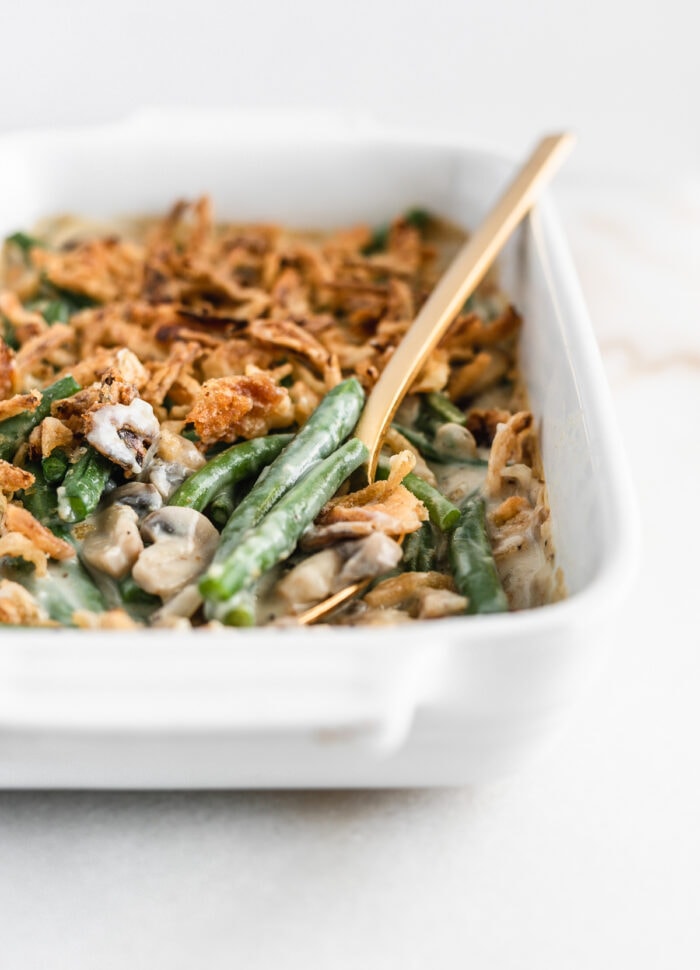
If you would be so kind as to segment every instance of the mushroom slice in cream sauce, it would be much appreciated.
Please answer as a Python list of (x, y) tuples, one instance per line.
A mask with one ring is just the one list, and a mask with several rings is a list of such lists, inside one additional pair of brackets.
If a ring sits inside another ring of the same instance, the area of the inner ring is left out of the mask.
[(93, 518), (93, 528), (83, 541), (81, 554), (84, 561), (93, 569), (104, 573), (114, 579), (122, 579), (134, 565), (145, 546), (138, 529), (138, 515), (134, 509), (125, 505), (115, 504), (109, 506)]
[(168, 599), (194, 580), (211, 562), (219, 540), (219, 533), (205, 516), (193, 509), (175, 506), (163, 508), (148, 515), (141, 524), (141, 534), (144, 540), (151, 543), (143, 550), (133, 568), (132, 575), (136, 583), (147, 592)]
[(106, 405), (92, 412), (91, 417), (92, 426), (87, 434), (87, 440), (97, 451), (132, 474), (138, 474), (146, 468), (157, 447), (160, 433), (160, 426), (150, 404), (141, 398), (135, 398), (129, 405), (119, 404)]

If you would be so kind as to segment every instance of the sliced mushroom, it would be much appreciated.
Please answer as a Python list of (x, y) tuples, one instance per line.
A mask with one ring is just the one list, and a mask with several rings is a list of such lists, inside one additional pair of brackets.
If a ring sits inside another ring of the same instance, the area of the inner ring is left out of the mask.
[(196, 583), (190, 583), (165, 602), (163, 606), (151, 616), (151, 625), (159, 625), (163, 622), (175, 618), (189, 618), (197, 611), (202, 604), (203, 600)]
[(477, 454), (476, 441), (472, 433), (464, 426), (452, 422), (448, 422), (440, 426), (435, 436), (435, 444), (438, 449), (451, 458), (456, 461), (475, 458)]
[(121, 579), (126, 575), (142, 553), (144, 546), (138, 527), (138, 515), (134, 509), (125, 505), (111, 505), (95, 516), (93, 522), (94, 528), (84, 539), (82, 547), (82, 558), (95, 569), (117, 579)]
[(219, 540), (218, 532), (205, 516), (190, 508), (173, 506), (160, 509), (148, 515), (141, 524), (141, 536), (152, 544), (144, 549), (133, 568), (132, 574), (135, 581), (147, 592), (169, 599), (195, 579), (211, 562)]
[(300, 609), (327, 597), (335, 587), (335, 582), (342, 564), (342, 557), (336, 549), (329, 548), (308, 557), (290, 570), (278, 584), (277, 591), (292, 607)]
[(188, 618), (175, 615), (167, 615), (163, 616), (153, 616), (149, 625), (154, 628), (181, 631), (190, 631), (192, 628), (192, 623)]
[(91, 427), (87, 434), (87, 440), (95, 449), (132, 474), (138, 474), (148, 467), (159, 441), (160, 426), (150, 404), (141, 398), (135, 398), (129, 405), (119, 404), (105, 405), (90, 413)]
[(422, 597), (418, 613), (418, 619), (427, 619), (464, 614), (468, 605), (468, 599), (451, 590), (445, 589), (428, 590)]
[(166, 502), (183, 481), (191, 474), (191, 470), (178, 462), (170, 462), (156, 458), (151, 464), (148, 474), (149, 480), (155, 487)]
[(348, 556), (337, 579), (336, 588), (341, 588), (346, 585), (365, 579), (377, 577), (396, 567), (402, 558), (402, 549), (399, 543), (382, 532), (376, 532), (356, 542), (347, 543), (342, 553)]
[(167, 428), (161, 428), (161, 435), (158, 450), (158, 457), (167, 462), (175, 462), (187, 468), (190, 472), (194, 472), (203, 466), (206, 462), (204, 455), (199, 451), (193, 442), (173, 432)]
[(133, 481), (115, 488), (109, 497), (112, 503), (130, 507), (141, 517), (162, 507), (163, 501), (161, 494), (153, 484)]

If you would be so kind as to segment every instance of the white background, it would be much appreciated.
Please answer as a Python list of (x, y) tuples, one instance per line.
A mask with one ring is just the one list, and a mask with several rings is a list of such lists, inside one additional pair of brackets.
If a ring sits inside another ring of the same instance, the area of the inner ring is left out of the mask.
[(682, 1), (614, 0), (452, 3), (312, 2), (237, 4), (122, 1), (111, 5), (66, 0), (4, 6), (0, 15), (0, 128), (105, 121), (145, 104), (326, 107), (417, 126), (456, 130), (519, 156), (544, 129), (576, 129), (580, 142), (556, 192), (586, 292), (639, 488), (646, 551), (637, 588), (617, 624), (618, 642), (607, 668), (556, 751), (517, 778), (474, 790), (393, 793), (143, 794), (0, 794), (0, 964), (4, 970), (122, 968), (414, 968), (680, 968), (700, 966), (700, 756), (700, 637), (697, 618), (697, 522), (699, 365), (700, 173), (700, 64), (696, 7)]
[(119, 117), (141, 103), (160, 104), (343, 107), (391, 120), (452, 129), (520, 153), (543, 130), (565, 126), (579, 131), (580, 146), (571, 170), (625, 174), (697, 172), (700, 162), (698, 19), (696, 6), (686, 0), (417, 0), (355, 0), (351, 4), (319, 0), (233, 1), (125, 0), (108, 4), (91, 0), (1, 4), (0, 125), (5, 127), (104, 120)]

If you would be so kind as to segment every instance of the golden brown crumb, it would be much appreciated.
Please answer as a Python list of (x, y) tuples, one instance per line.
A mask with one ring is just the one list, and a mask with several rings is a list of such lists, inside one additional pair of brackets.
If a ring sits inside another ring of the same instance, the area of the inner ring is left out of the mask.
[(250, 376), (245, 375), (213, 379), (204, 383), (194, 405), (185, 419), (193, 424), (202, 443), (210, 444), (220, 441), (234, 441), (237, 437), (254, 438), (265, 434), (271, 429), (288, 427), (293, 419), (293, 408), (287, 389), (278, 385), (264, 373), (257, 373)]
[(64, 367), (74, 359), (76, 340), (76, 334), (72, 327), (66, 324), (55, 323), (52, 327), (41, 332), (27, 340), (16, 353), (15, 364), (18, 370), (22, 374), (26, 386), (27, 382), (38, 380), (48, 382), (53, 376), (55, 369)]
[[(454, 585), (451, 577), (435, 571), (427, 572), (408, 572), (383, 580), (364, 596), (364, 602), (372, 608), (400, 608), (406, 610), (412, 617), (418, 617), (426, 597), (434, 590), (448, 590), (454, 592)], [(462, 613), (467, 604), (467, 600), (460, 597), (460, 605)], [(451, 601), (447, 609), (451, 610), (455, 604)]]
[(175, 383), (183, 374), (186, 368), (201, 355), (202, 349), (198, 342), (190, 342), (186, 343), (178, 340), (173, 344), (166, 360), (151, 365), (151, 371), (149, 379), (141, 391), (141, 396), (154, 406), (161, 405)]
[(136, 244), (124, 242), (111, 237), (104, 239), (93, 239), (80, 243), (74, 247), (57, 251), (39, 248), (32, 249), (31, 256), (32, 264), (45, 274), (46, 278), (58, 288), (82, 294), (100, 302), (104, 302), (136, 296), (140, 290), (142, 279), (142, 248)]
[(19, 584), (6, 579), (0, 579), (0, 624), (31, 626), (53, 626), (40, 606), (27, 590)]
[(3, 400), (15, 393), (18, 387), (17, 372), (15, 364), (15, 356), (14, 352), (0, 336), (0, 400)]
[(58, 448), (72, 450), (75, 441), (73, 431), (58, 419), (49, 415), (34, 428), (29, 439), (31, 457), (40, 458), (45, 458)]
[(474, 358), (453, 371), (448, 387), (448, 391), (451, 398), (456, 401), (478, 394), (490, 387), (506, 375), (511, 365), (511, 361), (508, 354), (495, 347), (487, 351), (479, 351)]
[(530, 510), (530, 506), (527, 500), (522, 496), (513, 495), (504, 500), (499, 506), (490, 513), (490, 518), (494, 526), (501, 526), (525, 510)]
[(385, 437), (384, 444), (395, 454), (402, 451), (408, 451), (413, 455), (415, 462), (412, 471), (431, 485), (437, 485), (436, 477), (418, 450), (399, 432), (395, 428), (390, 427)]
[(63, 560), (75, 557), (75, 549), (70, 543), (58, 537), (41, 523), (26, 509), (14, 504), (8, 504), (5, 511), (4, 524), (8, 531), (20, 533), (30, 540), (36, 548), (40, 550), (51, 558), (58, 560)]
[(4, 460), (0, 459), (0, 491), (10, 495), (16, 491), (22, 490), (31, 487), (35, 480), (34, 476), (32, 473), (18, 467)]
[(498, 426), (489, 457), (485, 488), (486, 494), (492, 496), (497, 495), (501, 487), (501, 476), (510, 460), (519, 461), (522, 454), (524, 440), (531, 431), (533, 422), (532, 414), (527, 411), (520, 411), (510, 417), (507, 422)]
[(23, 394), (17, 394), (12, 397), (0, 401), (0, 421), (7, 419), (23, 412), (34, 412), (41, 403), (42, 396), (40, 391), (35, 389)]
[(416, 531), (429, 516), (425, 507), (401, 482), (414, 467), (415, 459), (411, 452), (405, 451), (393, 456), (390, 460), (390, 473), (387, 480), (374, 482), (363, 489), (331, 500), (322, 510), (314, 524), (306, 533), (302, 543), (305, 548), (316, 548), (342, 539), (359, 538), (378, 530), (394, 537)]
[(73, 613), (73, 622), (79, 629), (104, 630), (128, 630), (137, 629), (142, 625), (135, 621), (122, 609), (113, 609), (100, 613), (93, 612), (86, 610), (78, 610)]
[(19, 344), (23, 346), (28, 340), (47, 331), (48, 327), (43, 317), (38, 311), (25, 309), (18, 294), (9, 290), (0, 292), (0, 312), (12, 326)]
[[(35, 574), (40, 577), (46, 575), (47, 569), (47, 555), (36, 546), (33, 541), (22, 533), (9, 531), (0, 536), (0, 557), (21, 558), (26, 562), (34, 566)], [(9, 509), (15, 506), (8, 506)]]
[(490, 446), (496, 433), (498, 424), (507, 422), (511, 416), (511, 412), (501, 408), (491, 408), (487, 409), (473, 408), (468, 412), (466, 426), (473, 435), (477, 443), (482, 446)]
[(261, 343), (274, 347), (284, 347), (304, 357), (322, 374), (331, 366), (331, 355), (325, 347), (314, 337), (300, 326), (290, 320), (270, 320), (258, 319), (250, 324), (248, 330), (252, 337)]
[(513, 306), (509, 306), (495, 319), (488, 322), (483, 320), (478, 314), (471, 312), (459, 316), (449, 329), (442, 345), (458, 359), (463, 355), (472, 352), (474, 348), (482, 348), (491, 347), (509, 340), (517, 335), (522, 323), (521, 318)]
[(138, 393), (136, 387), (121, 381), (113, 380), (106, 380), (99, 383), (95, 383), (72, 396), (53, 403), (51, 408), (52, 416), (57, 418), (72, 431), (83, 434), (90, 430), (92, 413), (107, 405), (118, 404), (128, 405), (137, 397)]
[(134, 352), (125, 347), (106, 348), (98, 346), (90, 356), (79, 361), (70, 368), (70, 372), (78, 384), (84, 386), (103, 380), (108, 374), (115, 379), (134, 385), (140, 390), (146, 383), (149, 377), (149, 373)]

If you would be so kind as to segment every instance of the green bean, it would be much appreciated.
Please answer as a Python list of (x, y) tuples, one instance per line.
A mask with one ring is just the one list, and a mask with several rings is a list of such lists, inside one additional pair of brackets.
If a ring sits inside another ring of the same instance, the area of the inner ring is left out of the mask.
[(413, 447), (417, 449), (424, 458), (430, 460), (440, 462), (441, 456), (428, 437), (422, 432), (400, 424), (395, 423), (391, 426), (402, 435)]
[(236, 495), (235, 486), (226, 486), (217, 493), (209, 504), (206, 511), (213, 524), (221, 531), (231, 516), (236, 506)]
[(10, 461), (17, 450), (30, 433), (46, 416), (50, 414), (51, 406), (54, 402), (74, 395), (81, 388), (71, 376), (65, 376), (41, 391), (42, 397), (41, 402), (33, 412), (26, 411), (0, 422), (0, 458)]
[(0, 316), (0, 338), (7, 346), (16, 351), (21, 347), (16, 335), (15, 329), (11, 323), (4, 317)]
[(200, 590), (205, 599), (225, 600), (244, 588), (249, 586), (265, 571), (291, 554), (304, 530), (311, 524), (325, 503), (330, 499), (345, 480), (368, 456), (367, 448), (359, 439), (353, 438), (328, 457), (318, 463), (278, 501), (258, 525), (245, 533), (225, 560), (215, 561), (200, 581)]
[(269, 466), (263, 470), (250, 492), (237, 507), (223, 530), (213, 565), (224, 563), (236, 548), (245, 532), (259, 523), (263, 517), (275, 504), (315, 463), (331, 454), (353, 429), (359, 417), (364, 399), (362, 387), (354, 377), (339, 384), (326, 395), (295, 437)]
[(403, 217), (406, 222), (421, 232), (425, 231), (431, 222), (432, 218), (429, 212), (421, 208), (415, 207), (406, 211)]
[(431, 392), (425, 395), (425, 402), (429, 409), (439, 418), (444, 422), (449, 422), (458, 424), (463, 426), (466, 425), (466, 414), (455, 405), (452, 402), (446, 395), (438, 392)]
[(29, 591), (48, 614), (50, 618), (64, 626), (75, 626), (73, 615), (76, 610), (88, 610), (92, 612), (101, 612), (106, 608), (102, 594), (79, 559), (75, 558), (59, 561), (49, 561), (45, 576), (28, 575), (18, 572), (12, 577)]
[(34, 475), (35, 482), (27, 489), (22, 492), (21, 499), (24, 506), (37, 520), (50, 529), (61, 538), (70, 538), (70, 532), (67, 526), (58, 518), (56, 489), (46, 480), (41, 463), (28, 463), (25, 468)]
[(67, 324), (75, 308), (65, 299), (61, 298), (57, 298), (46, 303), (40, 311), (48, 324), (51, 325), (58, 322)]
[(112, 469), (112, 464), (94, 449), (89, 447), (76, 463), (69, 468), (62, 485), (58, 489), (58, 513), (62, 521), (73, 523), (84, 520), (97, 506), (109, 480)]
[(390, 226), (386, 224), (382, 224), (374, 229), (368, 243), (361, 249), (362, 255), (368, 256), (386, 250), (389, 237)]
[(472, 494), (463, 505), (460, 521), (452, 533), (450, 540), (450, 561), (457, 590), (468, 599), (467, 614), (504, 612), (508, 610), (508, 602), (499, 577), (486, 529), (485, 501), (477, 494)]
[(159, 606), (161, 602), (160, 598), (148, 593), (134, 580), (132, 575), (129, 574), (116, 582), (118, 592), (121, 603), (129, 606), (138, 605), (154, 607)]
[[(391, 229), (391, 225), (385, 223), (375, 227), (369, 241), (361, 251), (363, 255), (367, 256), (387, 250)], [(407, 210), (403, 216), (404, 221), (422, 233), (429, 226), (432, 216), (425, 210), (416, 207)]]
[(26, 470), (34, 476), (34, 483), (21, 493), (22, 504), (37, 520), (46, 525), (48, 520), (57, 516), (57, 506), (55, 489), (51, 488), (45, 477), (41, 464), (32, 462), (25, 465)]
[(22, 231), (18, 231), (6, 237), (5, 242), (18, 247), (26, 258), (33, 247), (45, 248), (45, 244), (35, 237)]
[(452, 463), (482, 467), (486, 467), (489, 461), (477, 457), (471, 458), (456, 456), (439, 448), (422, 432), (406, 426), (395, 423), (391, 426), (410, 442), (420, 453), (425, 459), (439, 463), (446, 464)]
[(100, 301), (84, 293), (66, 289), (49, 284), (44, 280), (43, 287), (46, 298), (52, 301), (61, 301), (65, 306), (65, 311), (71, 315), (81, 310), (99, 305)]
[(42, 469), (47, 482), (52, 484), (59, 483), (64, 478), (69, 466), (69, 459), (64, 449), (60, 448), (56, 448), (48, 455), (42, 459)]
[[(460, 510), (435, 488), (419, 476), (413, 473), (408, 473), (403, 480), (403, 485), (417, 498), (423, 503), (428, 511), (431, 521), (442, 531), (448, 530), (456, 524), (460, 516)], [(386, 480), (389, 476), (389, 460), (382, 456), (378, 464), (376, 475), (378, 479)]]
[(200, 469), (187, 478), (176, 490), (168, 501), (168, 505), (185, 506), (201, 512), (221, 490), (259, 472), (264, 466), (269, 464), (292, 439), (292, 435), (271, 435), (250, 440), (234, 446), (220, 453)]
[(242, 627), (254, 627), (257, 623), (257, 583), (252, 586), (242, 589), (222, 602), (210, 601), (205, 602), (204, 609), (206, 620), (217, 620), (229, 626)]
[(36, 596), (39, 602), (44, 602), (50, 617), (63, 625), (74, 626), (73, 615), (76, 610), (84, 610), (100, 613), (106, 608), (102, 594), (83, 565), (77, 558), (50, 565), (46, 577), (36, 580)]
[(402, 563), (404, 569), (409, 571), (424, 572), (434, 570), (437, 558), (436, 538), (430, 522), (424, 522), (419, 530), (408, 535), (404, 541)]

